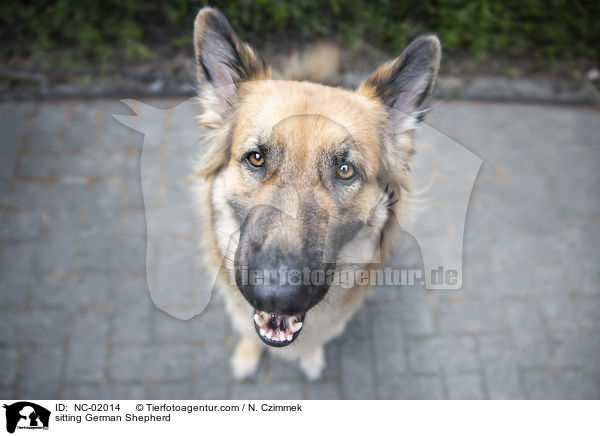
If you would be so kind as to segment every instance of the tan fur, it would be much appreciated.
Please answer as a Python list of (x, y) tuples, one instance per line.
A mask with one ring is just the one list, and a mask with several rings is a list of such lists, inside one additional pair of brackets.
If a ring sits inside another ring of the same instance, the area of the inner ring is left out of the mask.
[[(284, 81), (257, 81), (243, 84), (242, 92), (243, 98), (235, 117), (236, 126), (233, 138), (229, 163), (209, 164), (210, 169), (224, 167), (219, 172), (207, 174), (202, 157), (198, 161), (200, 176), (197, 181), (199, 187), (198, 208), (204, 214), (205, 232), (212, 248), (209, 263), (214, 266), (223, 263), (228, 270), (234, 265), (223, 257), (232, 258), (234, 253), (226, 251), (227, 239), (226, 234), (233, 234), (239, 229), (218, 224), (235, 221), (221, 208), (215, 208), (215, 185), (236, 191), (242, 197), (256, 187), (236, 167), (247, 140), (275, 129), (274, 136), (287, 144), (293, 144), (297, 166), (282, 171), (277, 177), (286, 180), (292, 192), (301, 191), (304, 186), (314, 186), (316, 181), (297, 177), (313, 164), (310, 160), (316, 149), (327, 144), (336, 144), (349, 133), (356, 141), (362, 154), (367, 174), (378, 175), (381, 147), (380, 138), (372, 133), (379, 131), (385, 119), (385, 107), (375, 99), (348, 91), (307, 83)], [(369, 288), (359, 287), (348, 289), (332, 286), (325, 301), (308, 312), (302, 333), (292, 345), (279, 349), (264, 346), (257, 337), (252, 322), (253, 309), (244, 299), (237, 288), (233, 286), (226, 270), (222, 270), (218, 287), (225, 297), (226, 308), (236, 329), (242, 334), (245, 352), (251, 344), (292, 360), (309, 361), (313, 363), (302, 364), (306, 369), (321, 365), (318, 356), (323, 345), (343, 332), (346, 324), (363, 302)], [(351, 199), (356, 215), (366, 217), (375, 205), (382, 189), (373, 176), (368, 186)], [(266, 189), (261, 196), (251, 199), (258, 204), (277, 200), (276, 207), (283, 208), (285, 199), (271, 196)], [(377, 245), (381, 228), (387, 224), (383, 239), (388, 240), (394, 223), (382, 223), (373, 235), (368, 235), (367, 240)], [(324, 191), (319, 199), (323, 206), (334, 212), (336, 207)], [(349, 257), (357, 251), (358, 239), (355, 244), (349, 243), (340, 255)], [(240, 369), (243, 365), (236, 351), (234, 367), (239, 376), (246, 373)], [(398, 182), (405, 190), (410, 188), (408, 176), (402, 174)], [(400, 201), (395, 206), (396, 215), (401, 216), (404, 203)], [(320, 114), (323, 118), (304, 117), (304, 115)], [(403, 146), (410, 150), (413, 144), (409, 142)], [(313, 370), (309, 377), (317, 377)]]
[[(289, 360), (299, 360), (301, 368), (311, 380), (318, 377), (324, 365), (323, 346), (344, 331), (345, 326), (364, 300), (369, 288), (361, 286), (346, 289), (335, 285), (331, 286), (324, 300), (308, 311), (300, 335), (291, 345), (281, 348), (266, 347), (257, 336), (253, 324), (253, 309), (230, 278), (239, 229), (233, 212), (225, 199), (233, 196), (245, 208), (266, 204), (273, 206), (294, 217), (301, 201), (310, 198), (328, 212), (330, 221), (335, 223), (342, 209), (351, 210), (354, 218), (370, 223), (352, 237), (337, 256), (336, 263), (369, 264), (385, 259), (395, 230), (395, 222), (402, 219), (411, 185), (410, 162), (414, 149), (411, 132), (417, 120), (410, 113), (397, 125), (391, 127), (389, 110), (375, 90), (378, 80), (387, 80), (393, 72), (393, 63), (385, 64), (355, 92), (311, 83), (268, 79), (271, 73), (259, 61), (253, 49), (232, 36), (235, 47), (254, 72), (243, 80), (233, 81), (234, 92), (228, 91), (229, 105), (206, 79), (204, 69), (199, 67), (200, 87), (199, 97), (204, 111), (199, 120), (201, 126), (209, 131), (205, 140), (205, 147), (196, 160), (195, 203), (204, 227), (205, 243), (209, 248), (205, 264), (219, 270), (217, 288), (223, 294), (227, 311), (236, 329), (242, 336), (232, 360), (235, 377), (245, 377), (256, 368), (262, 348)], [(334, 150), (351, 141), (351, 152), (368, 178), (364, 183), (346, 188), (342, 196), (335, 197), (319, 178), (319, 157), (325, 150)], [(260, 181), (243, 168), (243, 158), (259, 141), (268, 139), (276, 164)], [(219, 17), (213, 9), (203, 9), (195, 20), (197, 57), (203, 54), (207, 22)], [(293, 226), (274, 226), (270, 231), (279, 243), (291, 248), (298, 244), (299, 231)], [(385, 187), (394, 191), (398, 202), (392, 205), (381, 201)]]

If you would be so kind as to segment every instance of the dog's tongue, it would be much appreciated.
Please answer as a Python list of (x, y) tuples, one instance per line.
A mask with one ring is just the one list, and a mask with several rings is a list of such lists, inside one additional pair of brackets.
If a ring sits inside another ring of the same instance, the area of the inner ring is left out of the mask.
[(255, 311), (254, 317), (254, 321), (256, 325), (256, 329), (262, 340), (271, 345), (276, 344), (285, 345), (290, 343), (294, 340), (296, 335), (301, 329), (303, 324), (300, 316), (292, 316), (282, 315), (260, 311)]

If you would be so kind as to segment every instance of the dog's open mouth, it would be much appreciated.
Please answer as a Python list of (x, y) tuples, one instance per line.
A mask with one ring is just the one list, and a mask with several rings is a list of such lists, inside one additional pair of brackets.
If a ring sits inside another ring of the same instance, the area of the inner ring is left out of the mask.
[(302, 328), (305, 314), (290, 316), (264, 312), (256, 310), (254, 314), (254, 325), (257, 333), (261, 340), (268, 345), (276, 347), (282, 347), (291, 344), (298, 336)]

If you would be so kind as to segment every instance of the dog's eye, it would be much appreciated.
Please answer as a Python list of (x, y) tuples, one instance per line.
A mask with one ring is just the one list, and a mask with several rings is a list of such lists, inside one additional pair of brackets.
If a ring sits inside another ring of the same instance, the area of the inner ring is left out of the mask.
[(349, 180), (353, 178), (356, 172), (356, 171), (353, 165), (346, 163), (344, 163), (337, 168), (337, 176), (341, 179), (345, 180)]
[(265, 159), (262, 153), (254, 151), (249, 153), (246, 157), (247, 162), (252, 166), (257, 168), (263, 166), (265, 162)]

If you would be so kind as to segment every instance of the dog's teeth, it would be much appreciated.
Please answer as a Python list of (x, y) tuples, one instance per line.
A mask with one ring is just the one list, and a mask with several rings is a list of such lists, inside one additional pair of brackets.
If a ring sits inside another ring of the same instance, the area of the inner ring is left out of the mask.
[(266, 333), (266, 337), (269, 339), (272, 339), (273, 335), (271, 331), (267, 331)]
[(266, 330), (261, 328), (260, 331), (261, 336), (264, 336), (262, 337), (266, 336)]
[(303, 324), (302, 322), (299, 322), (295, 320), (291, 322), (291, 328), (292, 332), (296, 333), (297, 332), (302, 328)]
[(257, 324), (260, 325), (264, 324), (267, 320), (266, 314), (263, 312), (259, 312), (261, 313), (255, 313), (254, 315), (254, 319)]
[(287, 341), (291, 341), (293, 337), (293, 336), (292, 334), (288, 334), (287, 337)]

